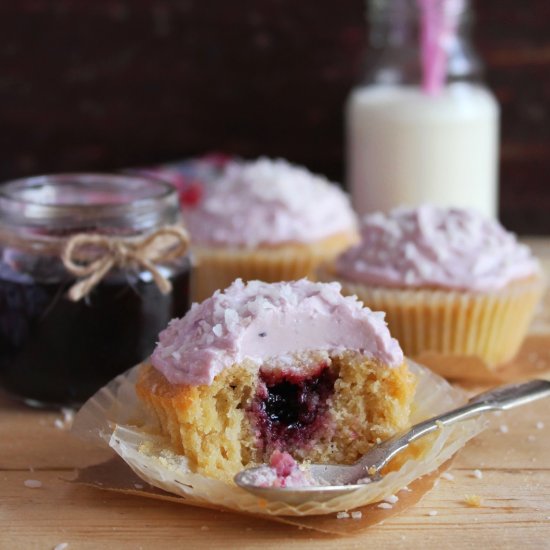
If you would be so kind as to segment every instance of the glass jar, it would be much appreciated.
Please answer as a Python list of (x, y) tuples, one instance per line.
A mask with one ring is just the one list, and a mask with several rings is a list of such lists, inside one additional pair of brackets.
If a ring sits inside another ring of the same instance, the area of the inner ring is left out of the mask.
[(36, 177), (12, 181), (0, 186), (0, 381), (7, 391), (33, 405), (71, 405), (81, 403), (112, 378), (146, 358), (152, 351), (159, 333), (173, 317), (183, 316), (189, 306), (189, 282), (190, 268), (185, 230), (181, 227), (177, 193), (173, 187), (163, 182), (136, 176), (88, 174), (67, 174)]
[(468, 0), (369, 0), (370, 35), (366, 72), (362, 83), (353, 89), (348, 99), (346, 111), (347, 143), (347, 181), (356, 210), (361, 214), (378, 210), (387, 210), (400, 205), (416, 206), (423, 203), (473, 208), (489, 216), (496, 216), (498, 195), (497, 178), (499, 111), (495, 98), (483, 84), (481, 62), (471, 43), (472, 12)]

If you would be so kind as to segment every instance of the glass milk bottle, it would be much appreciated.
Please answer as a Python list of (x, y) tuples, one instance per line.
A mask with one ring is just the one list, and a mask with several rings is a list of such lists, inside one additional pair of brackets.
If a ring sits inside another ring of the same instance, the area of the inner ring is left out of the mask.
[(473, 208), (488, 216), (496, 216), (498, 195), (497, 178), (499, 110), (493, 95), (483, 84), (480, 61), (470, 42), (472, 15), (468, 0), (368, 0), (368, 14), (371, 25), (366, 77), (362, 84), (353, 89), (347, 102), (347, 177), (355, 208), (361, 214), (402, 205), (414, 206), (422, 203)]

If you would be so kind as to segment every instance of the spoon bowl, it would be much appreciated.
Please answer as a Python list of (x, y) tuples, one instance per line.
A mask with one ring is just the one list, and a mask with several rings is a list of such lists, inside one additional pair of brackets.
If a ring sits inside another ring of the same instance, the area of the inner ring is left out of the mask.
[(361, 488), (365, 488), (365, 485), (340, 485), (318, 486), (286, 487), (282, 488), (264, 487), (247, 484), (242, 482), (239, 477), (242, 471), (235, 478), (235, 483), (244, 489), (258, 497), (272, 501), (279, 501), (296, 506), (309, 502), (322, 503), (350, 493)]

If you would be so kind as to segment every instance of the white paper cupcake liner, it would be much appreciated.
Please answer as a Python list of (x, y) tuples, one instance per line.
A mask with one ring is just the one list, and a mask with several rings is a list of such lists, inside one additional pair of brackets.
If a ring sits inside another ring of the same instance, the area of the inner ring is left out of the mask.
[[(172, 452), (167, 438), (151, 434), (156, 432), (156, 423), (136, 396), (134, 389), (135, 382), (140, 365), (117, 377), (90, 399), (81, 409), (74, 420), (73, 431), (80, 437), (110, 445), (132, 469), (141, 478), (154, 486), (185, 498), (186, 503), (192, 505), (221, 507), (235, 511), (264, 515), (304, 516), (326, 514), (355, 508), (379, 501), (395, 493), (416, 479), (435, 470), (454, 455), (470, 439), (482, 431), (486, 422), (481, 418), (442, 428), (424, 449), (420, 457), (407, 460), (400, 468), (385, 475), (381, 481), (370, 484), (348, 495), (337, 497), (322, 503), (310, 502), (295, 506), (283, 502), (267, 501), (250, 494), (238, 487), (190, 471), (185, 457)], [(449, 385), (446, 381), (422, 366), (409, 362), (411, 370), (417, 376), (418, 384), (411, 415), (411, 423), (416, 423), (463, 404), (467, 398), (464, 392)]]
[(370, 308), (385, 311), (392, 335), (397, 338), (408, 355), (415, 356), (425, 351), (438, 352), (442, 354), (469, 357), (478, 357), (489, 366), (498, 365), (512, 358), (517, 352), (525, 336), (537, 302), (540, 298), (542, 285), (538, 278), (510, 285), (505, 289), (492, 293), (480, 293), (421, 289), (417, 290), (401, 290), (365, 287), (359, 284), (343, 283), (343, 293), (355, 294)]

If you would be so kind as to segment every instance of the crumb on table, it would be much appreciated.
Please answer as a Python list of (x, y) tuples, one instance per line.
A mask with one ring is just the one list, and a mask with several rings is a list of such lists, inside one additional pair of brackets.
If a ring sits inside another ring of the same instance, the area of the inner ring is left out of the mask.
[(470, 507), (481, 507), (482, 503), (482, 499), (481, 496), (473, 494), (468, 494), (464, 496), (464, 502)]

